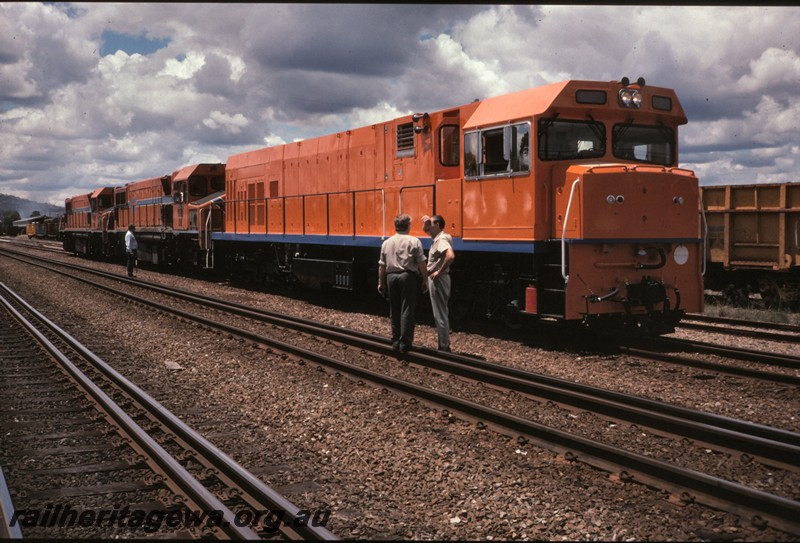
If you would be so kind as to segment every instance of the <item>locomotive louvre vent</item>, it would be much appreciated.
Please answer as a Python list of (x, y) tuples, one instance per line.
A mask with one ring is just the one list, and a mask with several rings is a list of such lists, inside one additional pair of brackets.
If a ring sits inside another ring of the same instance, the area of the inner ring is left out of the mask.
[(414, 128), (413, 123), (405, 123), (403, 124), (398, 124), (396, 131), (396, 146), (397, 156), (407, 156), (414, 153)]

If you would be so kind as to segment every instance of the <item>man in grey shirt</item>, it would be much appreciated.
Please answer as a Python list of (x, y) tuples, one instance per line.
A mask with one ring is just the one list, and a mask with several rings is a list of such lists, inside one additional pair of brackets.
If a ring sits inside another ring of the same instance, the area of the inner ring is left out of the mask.
[(396, 234), (384, 241), (381, 248), (379, 263), (378, 290), (382, 296), (387, 292), (390, 303), (390, 312), (393, 350), (404, 354), (412, 347), (414, 333), (417, 290), (421, 276), (423, 292), (427, 291), (427, 270), (423, 248), (419, 239), (409, 234), (411, 217), (405, 213), (395, 217), (394, 221)]

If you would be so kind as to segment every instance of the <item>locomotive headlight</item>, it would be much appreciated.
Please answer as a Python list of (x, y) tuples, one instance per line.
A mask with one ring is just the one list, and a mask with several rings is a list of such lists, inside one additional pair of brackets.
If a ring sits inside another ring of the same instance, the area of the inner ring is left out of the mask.
[(625, 88), (619, 90), (619, 100), (621, 104), (625, 107), (631, 107), (640, 108), (642, 103), (642, 98), (641, 94), (638, 90)]
[(610, 204), (614, 204), (616, 200), (615, 196), (613, 195), (608, 195), (606, 199), (607, 203)]
[(673, 203), (679, 205), (683, 205), (684, 203), (684, 198), (681, 196), (677, 196), (673, 197)]

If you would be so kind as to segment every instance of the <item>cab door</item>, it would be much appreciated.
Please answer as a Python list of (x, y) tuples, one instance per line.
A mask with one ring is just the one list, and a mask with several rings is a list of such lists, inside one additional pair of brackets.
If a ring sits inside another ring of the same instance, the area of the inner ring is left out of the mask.
[(189, 195), (187, 191), (187, 181), (178, 181), (173, 184), (173, 189), (172, 193), (173, 199), (173, 228), (176, 230), (186, 230), (188, 226), (188, 216), (186, 208)]
[(435, 129), (435, 144), (436, 156), (434, 160), (435, 206), (434, 213), (441, 215), (445, 219), (447, 232), (456, 237), (462, 237), (462, 187), (463, 179), (461, 175), (461, 139), (462, 135), (459, 110), (444, 112), (441, 121)]

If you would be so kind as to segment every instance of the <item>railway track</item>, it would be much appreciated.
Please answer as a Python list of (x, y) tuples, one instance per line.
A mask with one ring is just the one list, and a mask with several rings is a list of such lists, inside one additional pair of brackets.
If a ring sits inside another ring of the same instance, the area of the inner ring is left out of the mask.
[[(43, 530), (51, 537), (64, 537), (56, 525), (52, 500), (111, 494), (116, 505), (126, 493), (159, 490), (158, 502), (149, 504), (148, 519), (170, 519), (169, 527), (186, 529), (177, 536), (247, 539), (272, 538), (278, 531), (284, 539), (337, 539), (325, 528), (306, 521), (297, 507), (256, 478), (10, 290), (0, 282), (0, 304), (6, 318), (0, 341), (6, 347), (0, 370), (3, 374), (0, 400), (4, 408), (0, 423), (4, 435), (3, 454), (11, 457), (11, 472), (17, 488), (15, 505), (0, 489), (3, 521), (10, 537), (18, 527), (8, 519), (22, 518), (20, 525)], [(110, 529), (101, 535), (112, 536), (117, 528), (134, 526), (129, 517), (124, 523), (117, 505), (110, 509), (95, 502), (94, 508), (81, 510), (80, 518), (91, 516), (95, 527)], [(25, 486), (27, 480), (45, 477), (52, 481), (89, 475), (91, 479), (106, 479), (101, 474), (113, 473), (112, 482), (79, 487), (32, 489)], [(73, 454), (105, 452), (118, 460), (75, 465)], [(61, 460), (62, 466), (30, 469), (24, 458), (33, 457)], [(86, 446), (48, 446), (55, 439), (58, 444), (79, 436), (96, 441)], [(38, 521), (41, 512), (53, 513), (52, 524)], [(67, 431), (47, 434), (29, 431), (58, 428)], [(98, 509), (114, 516), (114, 522), (95, 514)], [(122, 473), (132, 473), (127, 482), (119, 482)], [(31, 522), (27, 512), (36, 512), (36, 518)], [(73, 505), (68, 504), (61, 519), (70, 508), (78, 514)], [(88, 421), (99, 428), (86, 430)]]
[[(800, 505), (796, 502), (570, 434), (392, 377), (303, 348), (183, 311), (167, 308), (153, 301), (135, 297), (137, 302), (263, 345), (303, 361), (322, 365), (330, 371), (341, 372), (420, 399), (435, 406), (456, 412), (468, 419), (481, 421), (508, 435), (515, 435), (562, 454), (569, 460), (580, 460), (615, 474), (624, 480), (635, 480), (670, 491), (683, 503), (694, 500), (750, 517), (755, 524), (764, 523), (794, 533), (800, 533), (797, 521)], [(476, 359), (456, 355), (442, 356), (430, 351), (419, 350), (409, 353), (408, 362), (537, 397), (583, 409), (589, 409), (611, 418), (648, 426), (669, 435), (682, 436), (726, 450), (735, 450), (785, 468), (796, 470), (800, 435), (796, 434), (647, 400), (515, 370)], [(101, 272), (81, 270), (140, 287), (153, 289), (161, 294), (279, 326), (287, 326), (306, 333), (392, 357), (389, 341), (362, 333), (349, 333), (341, 329), (262, 311), (193, 294)], [(91, 283), (112, 292), (120, 290)], [(85, 282), (89, 280), (66, 274)]]
[(62, 247), (60, 242), (35, 240), (21, 240), (14, 238), (1, 237), (0, 239), (0, 243), (12, 246), (19, 246), (49, 252), (60, 254), (66, 254)]
[(777, 355), (769, 352), (722, 346), (715, 344), (675, 338), (650, 338), (626, 343), (620, 347), (622, 351), (640, 358), (659, 361), (688, 367), (692, 367), (717, 373), (749, 378), (800, 387), (800, 377), (788, 373), (768, 371), (761, 369), (720, 363), (685, 355), (675, 354), (675, 351), (719, 356), (725, 358), (746, 361), (762, 366), (772, 365), (794, 369), (800, 368), (800, 358), (788, 355)]
[[(744, 367), (676, 354), (675, 351), (712, 355), (764, 365), (775, 365), (793, 369), (800, 369), (800, 357), (773, 354), (768, 352), (721, 346), (709, 343), (671, 338), (654, 338), (641, 341), (632, 342), (622, 346), (622, 351), (632, 356), (725, 374), (796, 386), (800, 386), (800, 376), (749, 367)], [(294, 326), (299, 320), (283, 315), (266, 312), (256, 312), (245, 306), (201, 296), (177, 289), (170, 289), (136, 279), (130, 283), (174, 297), (209, 307), (215, 307), (227, 312), (261, 320), (268, 319), (281, 326)], [(93, 270), (51, 259), (19, 253), (14, 253), (19, 257), (27, 257), (44, 264), (49, 264), (93, 274), (97, 276), (126, 282), (130, 280), (119, 275)], [(372, 335), (361, 335), (357, 332), (351, 332), (354, 337), (361, 337), (369, 341), (390, 344), (385, 337)], [(342, 330), (330, 326), (331, 331)], [(7, 250), (5, 254), (13, 254)]]
[(693, 314), (689, 314), (679, 323), (678, 327), (686, 329), (699, 330), (722, 334), (744, 336), (759, 339), (792, 343), (800, 343), (800, 326), (788, 324), (764, 322)]

